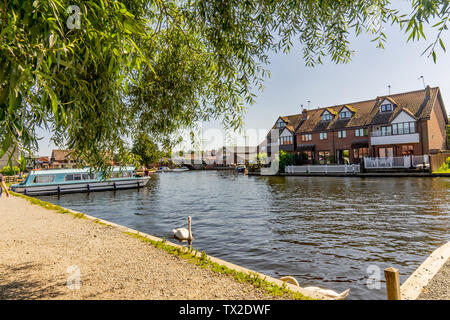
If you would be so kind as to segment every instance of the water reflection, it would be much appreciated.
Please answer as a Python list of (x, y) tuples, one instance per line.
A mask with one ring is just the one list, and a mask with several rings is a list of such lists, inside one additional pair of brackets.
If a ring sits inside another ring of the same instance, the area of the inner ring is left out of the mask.
[(42, 197), (42, 199), (162, 237), (170, 237), (172, 228), (186, 225), (186, 216), (191, 215), (195, 240), (194, 247), (207, 253), (273, 276), (291, 275), (297, 278), (302, 286), (310, 285), (327, 287), (337, 291), (352, 288), (349, 298), (385, 299), (385, 288), (370, 290), (366, 285), (368, 276), (367, 267), (377, 265), (381, 271), (388, 266), (394, 266), (400, 270), (402, 282), (439, 245), (449, 240), (449, 218), (450, 178), (362, 178), (320, 177), (258, 177), (238, 175), (233, 172), (198, 171), (155, 175), (146, 189), (122, 191)]

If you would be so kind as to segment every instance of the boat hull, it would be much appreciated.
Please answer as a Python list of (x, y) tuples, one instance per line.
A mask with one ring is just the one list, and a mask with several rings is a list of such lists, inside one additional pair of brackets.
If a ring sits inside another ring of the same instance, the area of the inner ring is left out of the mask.
[(122, 179), (114, 181), (98, 181), (63, 184), (40, 185), (32, 186), (19, 186), (11, 189), (12, 191), (23, 194), (32, 196), (37, 195), (45, 195), (66, 194), (71, 193), (94, 192), (103, 191), (120, 190), (140, 188), (145, 186), (148, 182), (150, 178), (148, 176), (143, 178), (135, 179)]

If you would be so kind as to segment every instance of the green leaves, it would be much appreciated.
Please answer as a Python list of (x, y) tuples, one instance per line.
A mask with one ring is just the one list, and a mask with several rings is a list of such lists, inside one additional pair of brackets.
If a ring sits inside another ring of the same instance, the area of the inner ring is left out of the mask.
[[(382, 48), (387, 38), (382, 27), (386, 22), (399, 23), (411, 40), (425, 39), (423, 24), (432, 23), (438, 32), (436, 40), (426, 51), (436, 62), (435, 46), (446, 49), (440, 35), (446, 30), (450, 12), (447, 0), (412, 0), (412, 13), (408, 16), (400, 16), (387, 0), (369, 1), (304, 0), (292, 1), (193, 0), (189, 1), (137, 0), (37, 0), (33, 1), (8, 1), (0, 6), (0, 143), (5, 151), (14, 146), (21, 150), (36, 150), (37, 144), (36, 128), (42, 127), (51, 132), (53, 141), (63, 148), (73, 149), (76, 155), (96, 167), (106, 169), (118, 154), (117, 162), (129, 161), (128, 144), (137, 131), (149, 135), (154, 143), (171, 144), (178, 140), (180, 129), (193, 130), (198, 122), (219, 118), (226, 129), (236, 130), (243, 126), (242, 118), (248, 106), (255, 102), (255, 89), (260, 88), (268, 74), (268, 52), (273, 51), (291, 52), (296, 42), (300, 43), (305, 65), (312, 66), (325, 62), (327, 58), (336, 63), (348, 63), (354, 53), (350, 47), (349, 36), (367, 32), (378, 47)], [(67, 11), (69, 4), (80, 8), (80, 29), (69, 29), (67, 22), (70, 15)]]

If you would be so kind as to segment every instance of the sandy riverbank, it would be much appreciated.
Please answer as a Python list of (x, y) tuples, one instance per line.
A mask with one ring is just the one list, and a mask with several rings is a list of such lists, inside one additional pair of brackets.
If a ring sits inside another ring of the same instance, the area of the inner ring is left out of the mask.
[(423, 289), (421, 294), (419, 295), (418, 300), (450, 300), (450, 258), (446, 262), (437, 273)]
[[(247, 283), (239, 283), (230, 276), (203, 269), (184, 260), (127, 235), (117, 229), (36, 206), (21, 198), (2, 196), (0, 200), (0, 286), (0, 299), (272, 299), (266, 292)], [(72, 288), (76, 288), (76, 269), (70, 266), (79, 267), (81, 284), (80, 289), (69, 289), (67, 285), (68, 278), (71, 279)]]

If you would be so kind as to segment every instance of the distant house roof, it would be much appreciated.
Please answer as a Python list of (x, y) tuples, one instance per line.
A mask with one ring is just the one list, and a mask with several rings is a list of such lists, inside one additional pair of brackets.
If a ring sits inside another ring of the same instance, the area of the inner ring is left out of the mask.
[(74, 158), (72, 157), (71, 156), (72, 150), (55, 150), (57, 149), (53, 150), (52, 149), (51, 160), (54, 161), (62, 162)]

